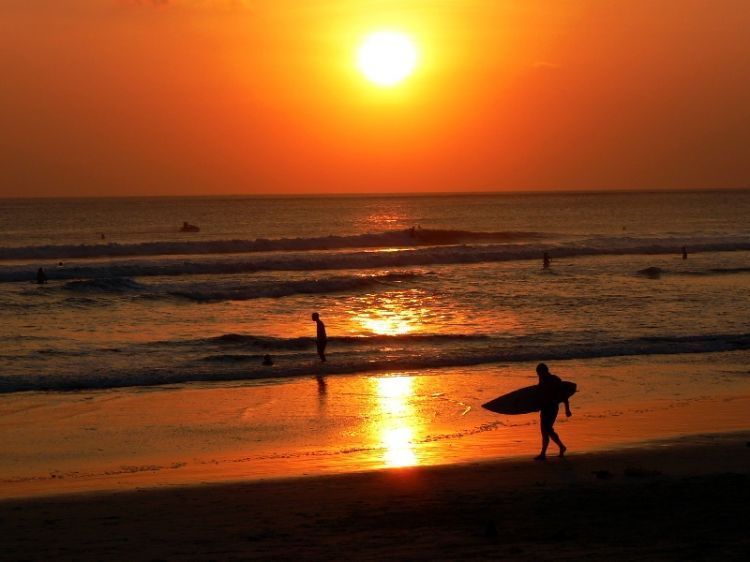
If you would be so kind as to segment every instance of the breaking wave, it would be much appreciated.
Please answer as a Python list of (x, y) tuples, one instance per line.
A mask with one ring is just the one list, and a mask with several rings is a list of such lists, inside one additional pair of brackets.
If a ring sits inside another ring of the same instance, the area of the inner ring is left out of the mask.
[[(399, 334), (397, 335), (341, 336), (328, 338), (329, 344), (340, 346), (373, 346), (415, 344), (433, 344), (480, 342), (492, 342), (492, 336), (479, 334), (466, 335), (456, 334)], [(310, 349), (314, 347), (315, 337), (282, 338), (231, 333), (211, 338), (188, 342), (192, 345), (196, 344), (213, 344), (223, 346), (232, 346), (250, 348), (261, 350), (287, 350)], [(187, 342), (164, 342), (171, 344), (183, 345)]]
[(342, 292), (366, 289), (389, 288), (424, 275), (423, 273), (406, 271), (367, 275), (368, 274), (328, 277), (287, 281), (207, 281), (178, 284), (172, 283), (139, 283), (128, 277), (105, 278), (71, 281), (64, 284), (63, 289), (70, 292), (90, 294), (134, 294), (144, 298), (178, 298), (198, 302), (214, 302), (232, 300), (249, 300), (263, 298), (278, 298), (300, 294), (320, 294)]
[(416, 230), (409, 229), (357, 235), (296, 238), (243, 240), (162, 241), (128, 244), (115, 243), (91, 245), (54, 245), (0, 248), (0, 260), (72, 259), (110, 257), (173, 255), (194, 255), (297, 251), (331, 250), (361, 248), (406, 247), (508, 242), (539, 239), (549, 236), (538, 232), (477, 232), (457, 230), (420, 229)]
[[(685, 240), (668, 238), (638, 239), (623, 238), (619, 239), (592, 239), (557, 244), (523, 243), (486, 245), (434, 246), (393, 251), (360, 251), (281, 253), (250, 256), (227, 256), (220, 258), (154, 258), (120, 262), (95, 262), (48, 269), (49, 280), (96, 279), (122, 277), (175, 276), (213, 274), (235, 274), (268, 271), (300, 271), (415, 267), (445, 264), (464, 264), (539, 259), (542, 252), (549, 251), (554, 259), (602, 255), (654, 255), (675, 254)], [(705, 238), (691, 240), (691, 253), (708, 252), (750, 251), (750, 240), (746, 238), (735, 240)], [(35, 277), (36, 266), (0, 266), (0, 282), (32, 281)], [(729, 274), (735, 270), (725, 270)]]
[(750, 273), (750, 267), (722, 268), (710, 268), (702, 270), (692, 270), (676, 271), (668, 270), (658, 267), (650, 267), (637, 271), (635, 274), (652, 279), (659, 279), (664, 275), (691, 276), (718, 276)]
[(120, 293), (136, 291), (140, 292), (146, 290), (145, 286), (129, 278), (116, 277), (114, 278), (98, 278), (82, 280), (77, 280), (68, 282), (63, 286), (67, 290), (79, 292), (93, 292)]
[[(101, 371), (90, 373), (0, 375), (0, 393), (39, 390), (58, 390), (102, 389), (200, 382), (255, 381), (265, 379), (277, 381), (289, 377), (445, 368), (485, 364), (596, 358), (641, 355), (707, 353), (750, 349), (750, 333), (660, 337), (646, 337), (599, 343), (556, 344), (528, 343), (527, 337), (499, 338), (484, 336), (422, 335), (378, 336), (370, 338), (331, 338), (330, 361), (322, 367), (315, 362), (311, 338), (264, 338), (256, 336), (229, 334), (213, 339), (179, 343), (183, 345), (226, 348), (224, 353), (215, 352), (177, 366), (159, 368)], [(276, 353), (274, 367), (261, 366), (259, 351)], [(411, 344), (400, 350), (372, 353), (376, 349), (385, 345), (397, 348), (397, 344)], [(414, 343), (437, 344), (420, 351)]]
[(248, 300), (262, 298), (278, 298), (300, 294), (320, 294), (341, 292), (382, 287), (390, 287), (394, 284), (414, 279), (421, 274), (414, 272), (405, 272), (374, 275), (341, 276), (317, 279), (308, 279), (293, 281), (276, 282), (270, 281), (256, 281), (240, 284), (234, 283), (217, 286), (214, 282), (201, 285), (194, 284), (181, 289), (168, 291), (169, 295), (199, 302), (210, 302), (230, 300)]

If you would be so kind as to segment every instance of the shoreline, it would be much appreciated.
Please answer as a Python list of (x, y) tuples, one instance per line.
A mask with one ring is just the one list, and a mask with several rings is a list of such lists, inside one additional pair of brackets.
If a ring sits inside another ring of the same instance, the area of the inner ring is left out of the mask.
[(389, 556), (401, 559), (446, 557), (506, 557), (526, 559), (574, 558), (675, 560), (689, 558), (739, 559), (750, 545), (745, 526), (750, 509), (750, 430), (728, 434), (706, 435), (656, 441), (618, 450), (575, 454), (538, 463), (526, 458), (440, 466), (403, 468), (324, 476), (158, 488), (0, 501), (0, 517), (6, 530), (0, 538), (0, 546), (9, 558), (144, 559), (223, 559), (288, 557), (382, 559)]
[[(406, 466), (460, 465), (486, 461), (531, 458), (539, 452), (538, 415), (502, 416), (483, 410), (479, 405), (505, 392), (527, 385), (533, 364), (498, 368), (350, 376), (321, 381), (311, 377), (279, 385), (258, 386), (194, 385), (172, 388), (9, 396), (0, 406), (0, 438), (6, 450), (0, 461), (0, 498), (43, 496), (233, 482), (356, 473)], [(573, 361), (555, 364), (564, 377), (569, 372), (584, 391), (573, 398), (573, 418), (559, 418), (558, 429), (571, 454), (618, 450), (709, 434), (728, 434), (748, 430), (747, 413), (750, 402), (746, 379), (746, 351), (710, 355), (700, 364), (688, 356), (636, 359)]]

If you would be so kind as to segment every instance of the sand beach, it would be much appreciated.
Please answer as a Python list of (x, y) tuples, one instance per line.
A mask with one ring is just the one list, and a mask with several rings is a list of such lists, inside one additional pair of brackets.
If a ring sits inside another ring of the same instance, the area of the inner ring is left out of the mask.
[(4, 560), (198, 560), (299, 559), (381, 560), (388, 559), (641, 560), (744, 560), (750, 548), (746, 525), (750, 511), (750, 434), (742, 433), (659, 442), (617, 451), (573, 455), (539, 464), (527, 459), (424, 468), (405, 468), (345, 475), (226, 484), (134, 489), (117, 493), (94, 493), (0, 502), (3, 531), (0, 542)]
[[(7, 452), (2, 459), (0, 514), (4, 559), (20, 560), (465, 559), (741, 560), (748, 550), (746, 526), (750, 502), (750, 434), (746, 428), (750, 399), (746, 379), (747, 351), (731, 353), (642, 357), (558, 362), (556, 372), (574, 374), (582, 390), (572, 400), (573, 417), (558, 422), (558, 431), (570, 449), (565, 458), (556, 458), (554, 445), (546, 462), (532, 461), (539, 448), (538, 415), (498, 416), (477, 406), (490, 397), (528, 382), (531, 364), (497, 368), (326, 377), (324, 386), (314, 377), (282, 383), (245, 385), (210, 384), (61, 393), (17, 393), (3, 401), (0, 429)], [(279, 403), (290, 405), (284, 416)]]

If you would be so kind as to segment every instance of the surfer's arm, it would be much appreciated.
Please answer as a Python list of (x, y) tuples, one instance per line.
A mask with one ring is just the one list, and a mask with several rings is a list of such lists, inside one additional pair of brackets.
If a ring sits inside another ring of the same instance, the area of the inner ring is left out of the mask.
[(564, 403), (565, 409), (565, 413), (567, 417), (573, 416), (572, 415), (572, 413), (570, 409), (569, 402), (567, 399), (562, 403)]

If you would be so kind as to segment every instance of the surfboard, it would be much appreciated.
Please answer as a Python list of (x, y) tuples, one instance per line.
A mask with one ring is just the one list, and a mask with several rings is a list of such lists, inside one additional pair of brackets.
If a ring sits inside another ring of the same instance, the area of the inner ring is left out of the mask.
[[(495, 413), (511, 415), (515, 415), (528, 413), (539, 411), (544, 403), (549, 401), (545, 399), (544, 393), (538, 384), (533, 386), (525, 387), (503, 395), (482, 405), (482, 408), (486, 409)], [(577, 391), (577, 384), (567, 381), (562, 381), (559, 391), (554, 398), (557, 402), (561, 402), (571, 397)]]

